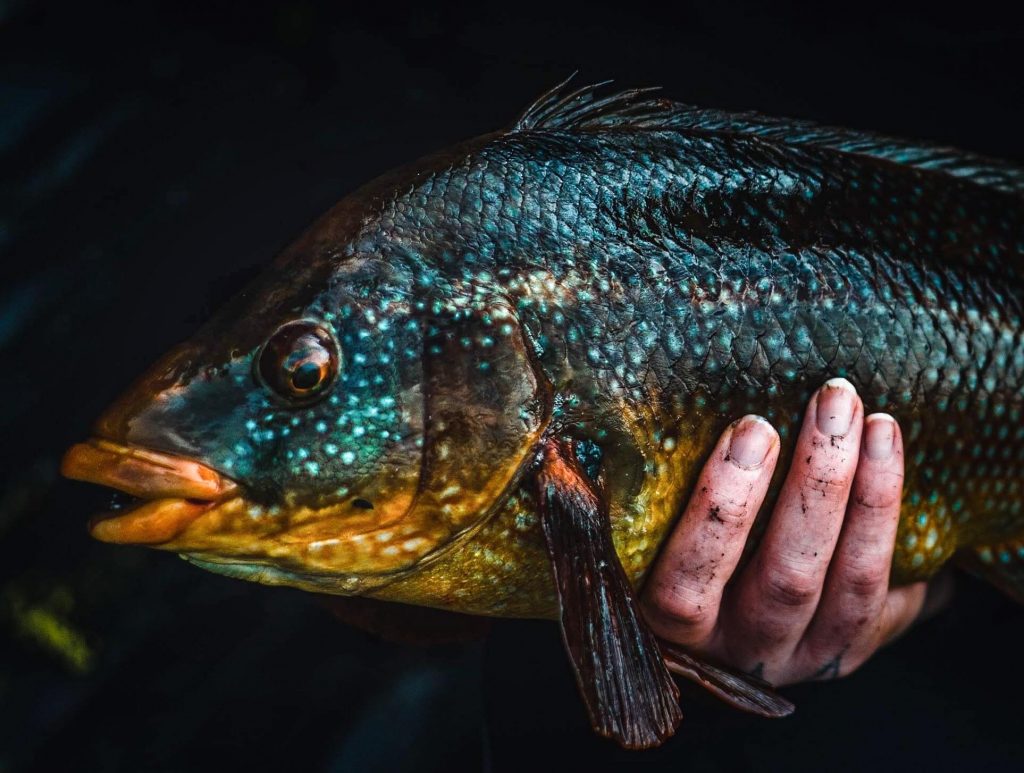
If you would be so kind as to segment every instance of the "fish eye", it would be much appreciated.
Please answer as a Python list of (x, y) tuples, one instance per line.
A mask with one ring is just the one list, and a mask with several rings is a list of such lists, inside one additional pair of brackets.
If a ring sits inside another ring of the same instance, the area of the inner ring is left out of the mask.
[(315, 321), (299, 320), (282, 325), (267, 341), (258, 355), (256, 372), (258, 380), (279, 396), (292, 403), (305, 404), (314, 401), (326, 392), (337, 376), (340, 363), (340, 352), (338, 343), (330, 332)]

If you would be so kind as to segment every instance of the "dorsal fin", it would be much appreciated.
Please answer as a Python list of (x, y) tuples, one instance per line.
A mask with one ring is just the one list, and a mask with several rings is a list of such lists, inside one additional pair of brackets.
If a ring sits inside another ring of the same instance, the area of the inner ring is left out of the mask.
[(1024, 167), (948, 147), (893, 138), (873, 133), (818, 125), (808, 121), (774, 118), (751, 112), (730, 112), (696, 107), (648, 96), (658, 87), (626, 90), (598, 98), (597, 91), (612, 81), (600, 82), (569, 91), (567, 87), (576, 73), (534, 101), (513, 124), (510, 132), (551, 131), (590, 132), (622, 129), (655, 131), (682, 130), (710, 134), (752, 136), (768, 143), (816, 147), (886, 160), (895, 163), (954, 176), (984, 187), (1024, 196)]
[(981, 186), (1024, 196), (1024, 168), (1010, 163), (949, 147), (894, 138), (874, 133), (818, 125), (808, 121), (774, 118), (751, 112), (732, 113), (676, 104), (671, 123), (676, 128), (689, 128), (700, 131), (752, 135), (769, 142), (820, 147), (847, 153), (873, 157), (912, 167), (939, 172), (967, 180)]
[(614, 93), (596, 100), (595, 91), (613, 82), (608, 80), (584, 86), (573, 91), (567, 91), (567, 85), (577, 76), (575, 72), (535, 100), (523, 111), (510, 128), (510, 133), (548, 130), (581, 131), (633, 126), (640, 115), (658, 117), (675, 105), (667, 100), (650, 99), (645, 97), (661, 87), (636, 88)]

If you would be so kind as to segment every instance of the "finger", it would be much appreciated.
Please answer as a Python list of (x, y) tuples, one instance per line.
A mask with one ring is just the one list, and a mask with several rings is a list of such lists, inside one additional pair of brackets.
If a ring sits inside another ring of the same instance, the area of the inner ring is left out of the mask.
[(768, 422), (758, 416), (746, 416), (733, 424), (723, 434), (705, 466), (683, 515), (654, 566), (643, 596), (645, 611), (656, 633), (676, 643), (699, 647), (709, 640), (716, 624), (723, 590), (741, 557), (750, 528), (763, 501), (777, 460), (779, 449), (778, 435)]
[(928, 593), (928, 582), (919, 582), (908, 586), (902, 586), (891, 590), (888, 594), (879, 629), (879, 640), (880, 644), (890, 643), (904, 633), (921, 615)]
[(902, 636), (913, 624), (931, 618), (944, 608), (951, 600), (954, 590), (953, 574), (947, 569), (927, 582), (919, 582), (912, 585), (891, 589), (886, 600), (886, 605), (879, 630), (879, 646), (884, 646)]
[(788, 678), (799, 679), (817, 674), (824, 665), (840, 657), (832, 676), (844, 675), (866, 660), (880, 644), (878, 631), (889, 590), (889, 578), (899, 521), (903, 478), (903, 450), (899, 426), (888, 414), (875, 414), (865, 419), (860, 455), (849, 502), (838, 544), (827, 574), (823, 595), (810, 625), (795, 655)]
[(947, 567), (929, 581), (926, 596), (920, 613), (915, 622), (924, 621), (934, 616), (948, 605), (953, 596), (955, 585), (952, 570)]
[(844, 379), (832, 379), (817, 392), (807, 409), (790, 468), (763, 539), (751, 563), (738, 580), (734, 602), (729, 602), (724, 623), (732, 657), (742, 664), (762, 666), (767, 679), (774, 681), (779, 677), (772, 670), (788, 660), (812, 616), (820, 596), (828, 566), (839, 535), (858, 458), (863, 407), (852, 385)]

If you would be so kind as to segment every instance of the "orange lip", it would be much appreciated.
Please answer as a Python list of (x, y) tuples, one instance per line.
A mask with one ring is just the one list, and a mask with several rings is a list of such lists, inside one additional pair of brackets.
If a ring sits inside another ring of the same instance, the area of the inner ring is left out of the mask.
[(127, 447), (103, 440), (92, 440), (74, 446), (65, 454), (61, 469), (62, 474), (70, 478), (104, 485), (144, 499), (151, 500), (126, 512), (99, 516), (90, 523), (90, 532), (97, 539), (108, 542), (135, 544), (157, 544), (172, 539), (215, 504), (237, 494), (237, 485), (214, 470), (194, 461), (144, 449)]

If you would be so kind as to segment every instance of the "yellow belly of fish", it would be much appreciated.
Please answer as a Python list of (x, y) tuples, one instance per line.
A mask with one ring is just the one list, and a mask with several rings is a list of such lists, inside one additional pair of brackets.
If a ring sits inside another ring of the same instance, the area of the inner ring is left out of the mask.
[[(974, 445), (948, 433), (941, 427), (924, 427), (918, 437), (907, 440), (905, 487), (891, 580), (897, 586), (931, 577), (962, 548), (992, 546), (1001, 540), (1024, 535), (1024, 485), (1010, 475), (1012, 464), (972, 460)], [(557, 610), (547, 553), (533, 499), (522, 490), (469, 539), (423, 569), (412, 573), (371, 594), (376, 598), (489, 616), (555, 618)], [(630, 579), (639, 586), (685, 502), (702, 465), (728, 419), (711, 415), (674, 423), (666, 422), (654, 433), (655, 416), (634, 420), (636, 437), (645, 439), (646, 474), (639, 494), (628, 501), (620, 501), (611, 493), (610, 513), (616, 550)], [(773, 422), (783, 433), (781, 460), (763, 509), (748, 541), (747, 557), (756, 546), (782, 482), (799, 425), (775, 418)], [(916, 417), (897, 417), (906, 428)], [(687, 439), (655, 442), (654, 437)], [(1014, 460), (1020, 450), (1013, 445)]]
[[(547, 552), (533, 498), (522, 488), (472, 537), (420, 571), (412, 573), (371, 594), (376, 598), (475, 614), (504, 617), (555, 618), (558, 613)], [(684, 445), (665, 441), (648, 443), (645, 449), (646, 473), (638, 495), (625, 501), (610, 491), (610, 514), (614, 543), (625, 571), (635, 585), (639, 585), (676, 517), (680, 513), (691, 481), (703, 460), (715, 427), (709, 422), (703, 427), (688, 425), (663, 436), (676, 437), (683, 431), (692, 441)], [(651, 417), (634, 421), (639, 437), (653, 438)]]

